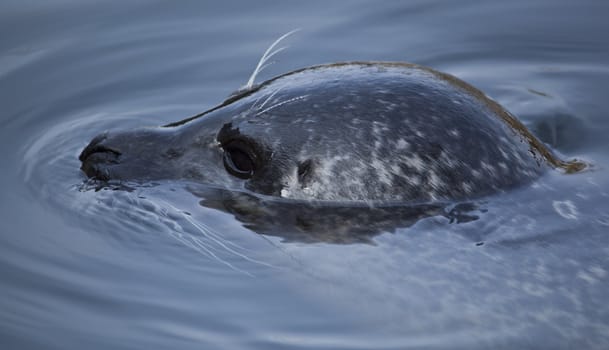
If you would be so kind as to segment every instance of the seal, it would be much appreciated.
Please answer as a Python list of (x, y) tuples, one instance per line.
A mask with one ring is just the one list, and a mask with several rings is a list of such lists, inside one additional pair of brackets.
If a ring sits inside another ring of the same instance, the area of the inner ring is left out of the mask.
[(128, 181), (145, 182), (169, 179), (182, 179), (237, 191), (244, 191), (261, 195), (303, 200), (336, 201), (428, 202), (479, 198), (529, 183), (550, 167), (574, 171), (583, 167), (579, 162), (563, 162), (538, 140), (511, 114), (477, 89), (453, 76), (416, 64), (396, 62), (344, 62), (313, 66), (293, 71), (238, 91), (221, 104), (205, 112), (165, 126), (106, 132), (94, 138), (81, 154), (82, 169), (87, 176), (103, 181)]

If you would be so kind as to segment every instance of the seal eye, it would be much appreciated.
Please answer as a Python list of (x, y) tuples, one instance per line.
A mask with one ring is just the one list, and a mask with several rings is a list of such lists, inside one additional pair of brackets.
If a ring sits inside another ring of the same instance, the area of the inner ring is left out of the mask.
[(247, 179), (251, 178), (255, 170), (255, 162), (248, 152), (241, 148), (240, 145), (230, 144), (224, 147), (224, 153), (223, 160), (226, 170), (232, 175), (242, 179)]

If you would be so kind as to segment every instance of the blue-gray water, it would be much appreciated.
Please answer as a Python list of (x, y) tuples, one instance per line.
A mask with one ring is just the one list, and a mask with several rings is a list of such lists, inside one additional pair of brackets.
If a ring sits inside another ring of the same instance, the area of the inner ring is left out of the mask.
[[(0, 5), (0, 274), (0, 348), (5, 349), (377, 349), (432, 348), (445, 349), (594, 349), (609, 349), (609, 68), (609, 3), (605, 1), (335, 1), (276, 2), (130, 1), (3, 1)], [(76, 156), (92, 137), (105, 129), (166, 124), (212, 107), (245, 83), (261, 54), (275, 38), (295, 28), (303, 29), (286, 41), (290, 46), (259, 79), (313, 64), (350, 60), (411, 61), (454, 74), (486, 92), (519, 117), (563, 157), (584, 159), (592, 164), (591, 170), (571, 176), (552, 171), (530, 186), (489, 198), (478, 220), (457, 225), (442, 217), (433, 217), (373, 238), (374, 244), (304, 244), (256, 234), (227, 214), (200, 206), (197, 198), (178, 184), (164, 183), (131, 191), (80, 191), (84, 179)]]

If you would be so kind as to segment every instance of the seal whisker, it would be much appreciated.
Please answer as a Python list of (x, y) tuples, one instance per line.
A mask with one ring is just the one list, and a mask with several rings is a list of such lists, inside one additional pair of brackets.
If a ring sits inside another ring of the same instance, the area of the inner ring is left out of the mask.
[(256, 99), (248, 109), (248, 112), (252, 112), (250, 111), (254, 110), (259, 108), (255, 106), (259, 103), (258, 102), (264, 97), (262, 95), (257, 98)]
[[(228, 241), (216, 238), (213, 237), (215, 236), (210, 234), (206, 236), (214, 241), (214, 242), (227, 251), (232, 253), (248, 261), (268, 267), (276, 268), (278, 267), (273, 265), (254, 259), (249, 257), (227, 246), (224, 242), (228, 243)], [(210, 233), (208, 228), (201, 226), (188, 217), (187, 221), (201, 232), (205, 234)], [(193, 239), (197, 239), (194, 236)]]
[(253, 110), (259, 110), (263, 108), (266, 103), (282, 89), (282, 87), (281, 87), (276, 90), (269, 96), (265, 98), (264, 102), (259, 106), (256, 106), (260, 100), (265, 96), (263, 95), (259, 96), (250, 107), (247, 112), (251, 112)]
[(261, 72), (269, 66), (276, 63), (277, 61), (266, 62), (260, 69), (259, 72)]
[(277, 44), (287, 37), (301, 29), (295, 29), (283, 35), (276, 40), (269, 46), (260, 59), (257, 65), (249, 79), (243, 89), (247, 90), (252, 88), (254, 84), (255, 79), (262, 69), (262, 68), (268, 59), (277, 53), (286, 48), (283, 47), (274, 51), (273, 50)]
[[(204, 224), (200, 223), (197, 224), (201, 226), (198, 230), (205, 230), (205, 234), (206, 233), (210, 236), (218, 240), (224, 244), (234, 247), (235, 249), (239, 249), (243, 251), (247, 251), (249, 250), (237, 244), (226, 239), (225, 239), (214, 230), (210, 227)], [(232, 251), (228, 248), (225, 248), (230, 251)], [(218, 243), (221, 245), (223, 244)]]
[[(214, 248), (214, 246), (199, 238), (193, 236), (189, 236), (188, 238), (191, 243), (191, 247), (200, 247), (204, 249), (210, 253), (213, 251), (214, 252), (220, 252), (219, 248)], [(214, 253), (214, 257), (216, 257), (217, 259), (217, 257)]]
[[(171, 222), (173, 227), (170, 227), (170, 235), (187, 246), (201, 253), (205, 253), (209, 256), (221, 261), (224, 261), (212, 252), (212, 246), (207, 245), (201, 240), (191, 235), (185, 235), (186, 233), (182, 225), (172, 219)], [(174, 206), (162, 200), (159, 200), (166, 206), (157, 208), (158, 213), (170, 219), (171, 219), (171, 214), (177, 213), (180, 217), (185, 219), (188, 223), (192, 224), (187, 215)], [(201, 231), (205, 237), (207, 235), (205, 231)], [(175, 211), (175, 213), (171, 213), (169, 209)], [(152, 205), (157, 206), (155, 203), (151, 202)]]
[(302, 95), (283, 101), (282, 101), (270, 106), (254, 115), (254, 116), (258, 116), (283, 105), (301, 100), (306, 98), (310, 95)]
[[(190, 244), (189, 246), (194, 249), (200, 252), (202, 251), (196, 247), (201, 247), (209, 255), (219, 262), (227, 266), (233, 270), (238, 272), (243, 273), (251, 277), (255, 277), (253, 274), (242, 269), (236, 267), (232, 264), (225, 260), (220, 258), (214, 253), (206, 246), (202, 244), (195, 244), (197, 245)], [(182, 242), (184, 242), (183, 239)]]
[[(258, 73), (260, 73), (265, 67), (268, 60), (277, 54), (285, 50), (291, 46), (287, 45), (285, 46), (283, 46), (275, 50), (268, 55), (264, 58), (263, 64), (259, 70)], [(270, 63), (275, 61), (271, 61), (267, 63)]]
[[(179, 217), (186, 219), (187, 222), (192, 224), (188, 216), (174, 206), (162, 200), (159, 201), (166, 206), (159, 207), (155, 202), (149, 202), (155, 207), (157, 207), (157, 212), (162, 215), (170, 219), (173, 224), (169, 231), (169, 235), (186, 246), (205, 256), (210, 257), (219, 262), (238, 272), (243, 273), (251, 277), (256, 277), (251, 273), (238, 268), (229, 262), (221, 258), (215, 253), (212, 250), (212, 246), (206, 244), (201, 240), (191, 235), (187, 235), (182, 225), (174, 220), (171, 216), (177, 213)], [(204, 230), (202, 232), (204, 236), (209, 237)], [(171, 208), (176, 213), (169, 213)]]
[(174, 237), (186, 245), (186, 246), (201, 252), (201, 253), (205, 253), (209, 256), (219, 260), (221, 260), (214, 252), (219, 252), (219, 250), (212, 245), (199, 238), (195, 237), (191, 235), (184, 236), (185, 232), (182, 226), (178, 225), (180, 227), (181, 233)]
[(182, 227), (179, 223), (178, 225), (182, 233), (176, 231), (170, 230), (170, 236), (171, 236), (188, 247), (206, 256), (213, 258), (218, 261), (232, 268), (235, 268), (231, 264), (221, 259), (205, 245), (196, 243), (186, 238), (183, 233), (185, 232)]
[[(195, 221), (189, 216), (184, 214), (174, 206), (166, 202), (165, 205), (174, 210), (184, 219), (205, 237), (209, 239), (227, 251), (248, 261), (269, 267), (277, 268), (276, 266), (254, 259), (228, 246), (228, 244), (231, 244), (237, 248), (243, 249), (243, 248), (233, 243), (221, 238), (212, 229), (205, 225)], [(211, 254), (210, 247), (204, 245), (203, 241), (196, 237), (190, 237), (192, 241), (203, 248)], [(213, 255), (216, 259), (217, 256)]]
[(260, 106), (255, 109), (259, 110), (263, 110), (262, 109), (279, 91), (281, 91), (282, 87), (280, 87), (277, 89), (267, 97), (264, 101)]
[[(194, 237), (190, 237), (189, 236), (190, 240), (185, 238), (183, 234), (172, 230), (170, 230), (170, 236), (171, 236), (188, 247), (202, 254), (212, 258), (217, 261), (233, 270), (238, 272), (243, 273), (251, 277), (256, 277), (251, 273), (246, 271), (238, 268), (229, 262), (221, 258), (210, 249), (211, 246), (204, 245), (202, 241), (194, 239)], [(184, 232), (182, 226), (178, 224), (182, 232)]]

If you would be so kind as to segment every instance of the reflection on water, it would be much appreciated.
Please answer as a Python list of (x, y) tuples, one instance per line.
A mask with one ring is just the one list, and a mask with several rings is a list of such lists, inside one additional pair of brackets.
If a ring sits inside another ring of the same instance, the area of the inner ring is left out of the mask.
[(452, 222), (462, 223), (478, 219), (474, 212), (479, 209), (475, 203), (461, 203), (453, 205), (447, 203), (419, 204), (389, 204), (361, 203), (355, 202), (351, 204), (314, 201), (285, 200), (271, 197), (263, 197), (252, 194), (200, 187), (193, 191), (203, 198), (199, 203), (205, 207), (221, 210), (231, 214), (248, 229), (260, 234), (282, 237), (283, 242), (293, 242), (314, 243), (321, 242), (339, 244), (372, 243), (375, 236), (409, 227), (421, 219), (434, 216), (444, 216)]
[[(9, 0), (0, 4), (0, 133), (3, 194), (0, 198), (0, 342), (6, 349), (289, 348), (323, 349), (432, 347), (441, 348), (609, 348), (609, 240), (608, 121), (607, 116), (609, 7), (605, 2), (521, 1), (484, 3), (467, 1), (355, 2), (251, 3), (153, 2), (146, 1), (85, 3), (68, 0), (39, 4)], [(522, 119), (541, 139), (567, 158), (583, 159), (594, 164), (590, 170), (570, 176), (551, 171), (530, 186), (494, 196), (472, 206), (402, 208), (320, 207), (170, 182), (132, 187), (132, 191), (84, 190), (77, 155), (93, 136), (105, 130), (164, 124), (209, 109), (245, 83), (262, 51), (279, 35), (301, 27), (259, 79), (318, 63), (352, 60), (411, 61), (451, 73), (480, 88)]]

